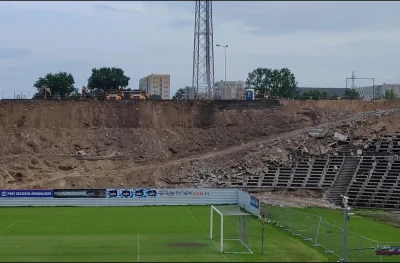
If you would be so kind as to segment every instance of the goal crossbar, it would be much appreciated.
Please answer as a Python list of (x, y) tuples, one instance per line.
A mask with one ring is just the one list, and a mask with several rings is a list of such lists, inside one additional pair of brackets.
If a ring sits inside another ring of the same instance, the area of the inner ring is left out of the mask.
[[(247, 225), (250, 221), (245, 219), (252, 214), (242, 211), (238, 205), (216, 206), (211, 205), (210, 226), (210, 239), (214, 241), (219, 238), (219, 249), (221, 253), (251, 254), (253, 253), (250, 246), (250, 240), (248, 227)], [(220, 220), (220, 222), (214, 222), (214, 212), (220, 217), (218, 221)], [(231, 247), (231, 249), (235, 249), (234, 247), (239, 248), (237, 249), (242, 251), (228, 251), (225, 246)], [(220, 228), (218, 232), (216, 233), (218, 237), (213, 236), (214, 228)], [(230, 230), (235, 233), (225, 233), (227, 227)]]

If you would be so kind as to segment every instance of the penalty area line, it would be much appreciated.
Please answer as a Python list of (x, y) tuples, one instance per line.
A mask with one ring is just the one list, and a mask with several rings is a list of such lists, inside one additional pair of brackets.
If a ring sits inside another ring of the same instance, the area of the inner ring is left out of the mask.
[(19, 222), (17, 221), (15, 221), (15, 222), (11, 224), (5, 228), (1, 231), (0, 230), (0, 234), (4, 233), (6, 231), (17, 223)]
[[(206, 234), (207, 238), (211, 238), (210, 237), (206, 230), (201, 227), (201, 226), (193, 214), (189, 211), (187, 207), (185, 207), (186, 210), (189, 214), (200, 229)], [(230, 262), (229, 261), (225, 255), (226, 254), (222, 253), (221, 254), (226, 262)], [(219, 249), (217, 245), (214, 241), (215, 240), (211, 240), (213, 244), (214, 244), (217, 249), (218, 252), (219, 250)]]

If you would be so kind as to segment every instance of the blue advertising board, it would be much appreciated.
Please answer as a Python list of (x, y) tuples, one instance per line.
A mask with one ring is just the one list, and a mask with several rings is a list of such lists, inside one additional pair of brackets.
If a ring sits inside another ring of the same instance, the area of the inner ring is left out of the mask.
[(138, 188), (136, 189), (107, 189), (106, 192), (106, 197), (109, 198), (151, 198), (158, 197), (160, 192), (156, 189)]
[(53, 196), (53, 190), (0, 190), (0, 198), (17, 198), (21, 197), (30, 198), (37, 198), (35, 197), (42, 198), (52, 198)]
[(255, 208), (259, 209), (259, 199), (257, 197), (251, 196), (250, 197), (250, 205), (254, 207)]

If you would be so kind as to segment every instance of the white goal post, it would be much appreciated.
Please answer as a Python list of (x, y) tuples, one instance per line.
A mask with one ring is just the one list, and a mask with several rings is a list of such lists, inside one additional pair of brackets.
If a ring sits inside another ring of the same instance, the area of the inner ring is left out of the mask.
[(221, 253), (231, 253), (252, 254), (251, 245), (251, 218), (251, 214), (242, 211), (238, 205), (216, 206), (211, 205), (210, 226), (210, 238), (216, 245)]

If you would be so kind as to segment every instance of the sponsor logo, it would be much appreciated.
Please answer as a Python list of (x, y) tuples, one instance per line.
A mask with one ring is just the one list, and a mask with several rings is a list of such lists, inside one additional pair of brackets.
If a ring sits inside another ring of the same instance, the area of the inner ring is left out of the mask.
[(259, 199), (257, 197), (251, 196), (250, 197), (250, 205), (258, 209), (259, 207)]
[(108, 192), (108, 196), (111, 197), (117, 197), (118, 195), (118, 191), (116, 190), (109, 190)]
[(153, 189), (149, 189), (151, 190), (148, 190), (148, 197), (156, 197), (157, 195), (157, 190)]
[(134, 196), (139, 198), (144, 197), (145, 197), (145, 190), (143, 189), (137, 189), (136, 191), (135, 189)]
[(129, 198), (131, 195), (131, 191), (129, 190), (122, 190), (121, 195), (121, 196), (125, 198)]
[(376, 255), (384, 255), (389, 256), (396, 255), (400, 255), (400, 247), (384, 247), (384, 248), (377, 250), (376, 251)]
[(53, 195), (53, 191), (49, 190), (2, 190), (1, 193), (0, 197), (52, 197)]
[(74, 197), (86, 197), (87, 191), (85, 190), (78, 191), (70, 190), (71, 191), (65, 190), (61, 190), (63, 191), (56, 191), (54, 192), (54, 196), (58, 196), (69, 197), (69, 196)]
[(200, 191), (179, 191), (163, 190), (159, 190), (159, 195), (162, 196), (166, 196), (170, 197), (175, 196), (209, 196), (210, 194), (210, 192)]

